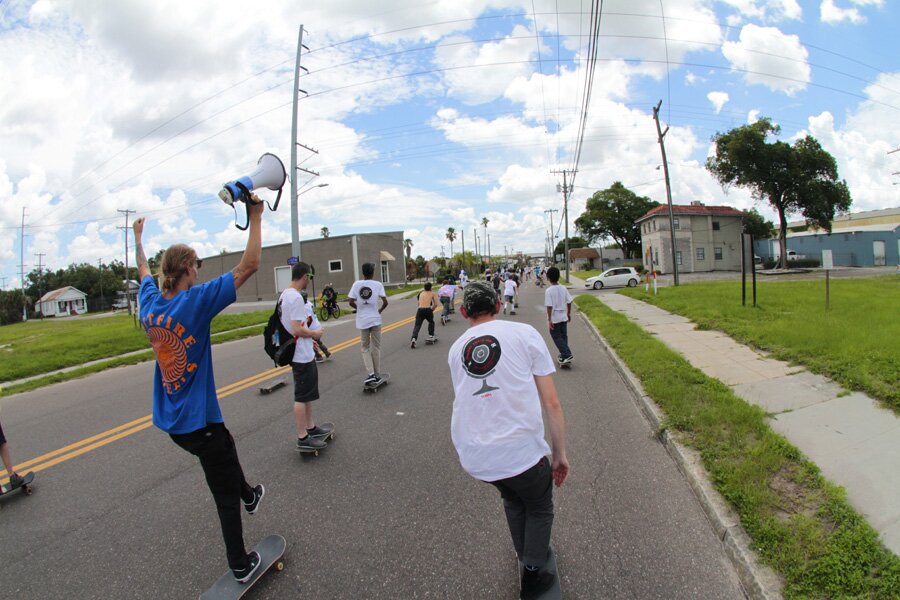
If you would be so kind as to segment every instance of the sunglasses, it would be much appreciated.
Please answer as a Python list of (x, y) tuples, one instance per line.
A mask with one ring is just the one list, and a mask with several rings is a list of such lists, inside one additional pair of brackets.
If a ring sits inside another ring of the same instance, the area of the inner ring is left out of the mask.
[(196, 262), (196, 267), (197, 269), (201, 268), (202, 264), (202, 259), (197, 259)]

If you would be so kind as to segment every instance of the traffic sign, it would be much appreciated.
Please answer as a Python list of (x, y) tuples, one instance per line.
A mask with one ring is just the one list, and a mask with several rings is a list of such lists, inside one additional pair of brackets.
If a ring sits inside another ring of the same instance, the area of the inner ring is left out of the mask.
[(297, 264), (299, 262), (299, 258), (295, 256), (292, 256), (287, 259), (287, 264), (292, 266), (293, 265)]

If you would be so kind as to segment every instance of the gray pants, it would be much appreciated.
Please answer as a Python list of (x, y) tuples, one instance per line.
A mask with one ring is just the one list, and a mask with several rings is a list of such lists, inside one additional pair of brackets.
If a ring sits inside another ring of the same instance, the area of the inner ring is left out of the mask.
[(381, 332), (382, 326), (378, 325), (365, 329), (360, 329), (360, 337), (363, 361), (368, 374), (379, 374)]
[(551, 466), (547, 458), (543, 456), (538, 463), (521, 474), (491, 483), (500, 490), (513, 543), (518, 559), (526, 565), (541, 568), (545, 566), (548, 557), (553, 519), (552, 482)]

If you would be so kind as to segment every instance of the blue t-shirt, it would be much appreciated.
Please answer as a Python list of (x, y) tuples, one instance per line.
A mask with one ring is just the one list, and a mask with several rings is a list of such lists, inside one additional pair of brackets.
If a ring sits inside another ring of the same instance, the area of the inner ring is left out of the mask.
[(228, 272), (213, 280), (178, 293), (169, 301), (163, 297), (152, 276), (145, 276), (139, 289), (140, 320), (156, 355), (153, 396), (153, 424), (169, 434), (182, 434), (198, 430), (210, 423), (224, 423), (218, 402), (212, 364), (210, 330), (211, 319), (237, 298), (232, 272)]

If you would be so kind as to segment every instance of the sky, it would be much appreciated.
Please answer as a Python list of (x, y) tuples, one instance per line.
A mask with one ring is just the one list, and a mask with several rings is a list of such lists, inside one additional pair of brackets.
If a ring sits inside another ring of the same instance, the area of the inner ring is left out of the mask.
[[(326, 226), (331, 235), (400, 230), (413, 242), (412, 256), (450, 255), (447, 227), (459, 232), (452, 248), (486, 252), (484, 219), (492, 253), (543, 254), (552, 219), (555, 236), (563, 236), (563, 170), (569, 185), (569, 235), (589, 196), (619, 181), (639, 195), (666, 202), (653, 109), (659, 101), (674, 202), (756, 208), (772, 221), (775, 213), (739, 188), (724, 190), (703, 168), (715, 135), (768, 116), (782, 128), (779, 139), (790, 142), (810, 133), (833, 155), (854, 199), (851, 212), (900, 207), (900, 151), (900, 80), (899, 3), (883, 0), (610, 0), (602, 3), (592, 83), (588, 86), (591, 0), (330, 0), (326, 2), (206, 0), (0, 0), (0, 288), (19, 288), (21, 261), (26, 274), (39, 265), (55, 270), (73, 263), (125, 260), (124, 219), (146, 216), (144, 243), (148, 256), (175, 242), (190, 243), (202, 257), (244, 248), (247, 234), (235, 228), (235, 211), (216, 197), (223, 183), (250, 173), (263, 152), (275, 153), (290, 167), (293, 81), (299, 31), (304, 28), (298, 112), (299, 167), (319, 174), (297, 171), (301, 239), (317, 238)], [(289, 187), (278, 209), (263, 216), (264, 246), (291, 240)]]

